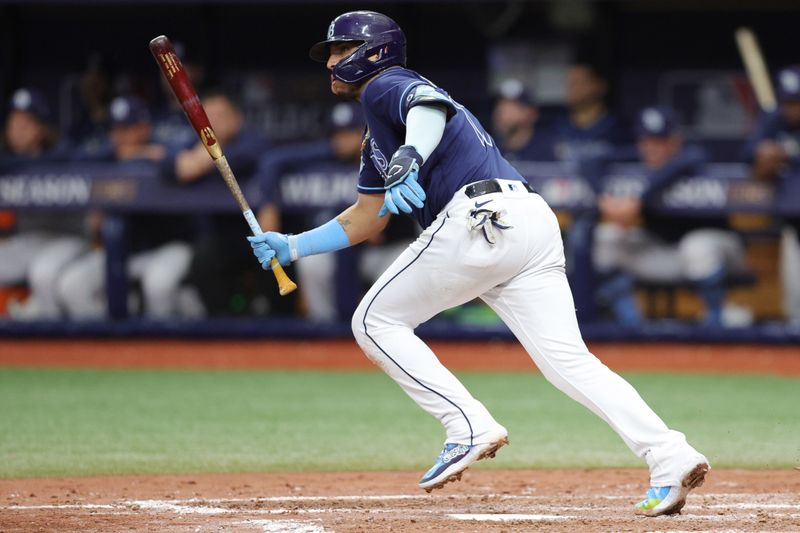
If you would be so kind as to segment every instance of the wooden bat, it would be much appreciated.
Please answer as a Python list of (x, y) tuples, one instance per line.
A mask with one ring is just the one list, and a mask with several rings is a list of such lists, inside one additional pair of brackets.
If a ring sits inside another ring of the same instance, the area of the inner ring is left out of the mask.
[[(253, 234), (258, 236), (262, 231), (238, 184), (212, 128), (206, 113), (188, 76), (170, 41), (164, 34), (151, 40), (149, 47), (161, 70), (181, 105), (189, 121), (217, 167), (239, 207)], [(289, 278), (276, 258), (272, 258), (270, 265), (279, 285), (279, 291), (282, 296), (288, 294), (296, 289), (296, 284)]]
[(735, 31), (736, 42), (750, 82), (760, 107), (763, 111), (768, 112), (774, 111), (777, 106), (775, 95), (767, 67), (754, 32), (750, 28), (742, 27)]

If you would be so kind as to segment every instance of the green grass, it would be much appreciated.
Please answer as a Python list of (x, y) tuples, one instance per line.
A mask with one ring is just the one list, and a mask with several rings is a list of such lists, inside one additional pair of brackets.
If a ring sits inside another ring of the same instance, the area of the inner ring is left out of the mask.
[[(420, 410), (384, 374), (359, 372), (117, 371), (0, 369), (0, 477), (142, 473), (396, 469), (424, 470), (439, 451), (444, 434), (438, 423)], [(800, 379), (763, 376), (659, 375), (633, 374), (626, 376), (669, 425), (680, 430), (719, 467), (781, 468), (800, 464)], [(574, 467), (643, 466), (604, 423), (534, 374), (461, 374), (466, 385), (509, 429), (512, 443), (488, 467)]]

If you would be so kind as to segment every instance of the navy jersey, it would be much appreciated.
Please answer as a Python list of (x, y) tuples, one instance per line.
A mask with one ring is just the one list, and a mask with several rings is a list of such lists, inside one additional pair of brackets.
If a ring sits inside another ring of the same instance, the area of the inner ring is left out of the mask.
[(757, 129), (753, 135), (749, 140), (745, 148), (745, 158), (748, 162), (752, 162), (755, 158), (755, 153), (758, 146), (762, 141), (769, 140), (779, 143), (789, 155), (789, 168), (793, 171), (800, 171), (800, 125), (794, 125), (789, 124), (784, 120), (779, 111), (763, 114), (758, 125)]
[(372, 79), (362, 92), (361, 99), (367, 122), (367, 129), (362, 147), (362, 159), (358, 187), (360, 193), (383, 194), (385, 173), (393, 153), (404, 143), (410, 91), (416, 86), (427, 85), (435, 88), (446, 100), (437, 100), (436, 104), (448, 106), (448, 119), (441, 142), (420, 169), (419, 182), (425, 191), (427, 198), (422, 209), (412, 207), (411, 215), (423, 228), (429, 225), (460, 188), (472, 182), (494, 178), (524, 181), (522, 177), (502, 156), (493, 140), (475, 117), (465, 108), (450, 98), (447, 93), (413, 71), (399, 67), (387, 69)]

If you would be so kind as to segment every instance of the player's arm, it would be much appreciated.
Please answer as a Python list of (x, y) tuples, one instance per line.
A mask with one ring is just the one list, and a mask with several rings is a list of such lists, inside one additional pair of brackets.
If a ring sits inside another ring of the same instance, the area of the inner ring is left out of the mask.
[(378, 212), (383, 204), (383, 197), (379, 195), (359, 194), (356, 202), (335, 218), (316, 228), (297, 235), (286, 235), (275, 232), (267, 232), (257, 236), (248, 237), (254, 253), (264, 269), (269, 269), (272, 258), (276, 257), (281, 264), (285, 266), (302, 257), (336, 251), (360, 243), (381, 232), (388, 223), (388, 218), (377, 217)]
[(420, 167), (425, 163), (442, 140), (447, 118), (447, 108), (438, 101), (432, 101), (423, 105), (419, 104), (410, 108), (406, 118), (406, 128), (405, 143), (393, 155), (388, 167), (385, 188), (384, 204), (379, 213), (380, 218), (390, 212), (397, 215), (400, 211), (410, 213), (412, 209), (408, 202), (421, 209), (426, 197), (424, 191), (417, 181)]

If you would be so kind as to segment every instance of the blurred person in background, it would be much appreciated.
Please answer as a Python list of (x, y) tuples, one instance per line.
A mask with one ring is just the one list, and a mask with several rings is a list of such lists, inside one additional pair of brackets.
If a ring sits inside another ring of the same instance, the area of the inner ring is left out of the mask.
[[(58, 306), (52, 288), (61, 270), (84, 251), (83, 226), (83, 214), (21, 211), (6, 211), (7, 228), (5, 236), (0, 236), (0, 286), (27, 285), (31, 295), (23, 302), (13, 300), (9, 302), (9, 313), (15, 318), (52, 318), (58, 315)], [(14, 92), (9, 102), (3, 137), (3, 147), (0, 165), (10, 170), (16, 165), (39, 162), (56, 162), (66, 160), (70, 155), (69, 143), (60, 140), (51, 123), (52, 117), (49, 105), (41, 92), (33, 88), (21, 88)]]
[(584, 62), (577, 62), (568, 67), (565, 96), (567, 111), (555, 122), (556, 152), (558, 159), (566, 163), (571, 171), (588, 180), (595, 181), (599, 179), (604, 164), (629, 154), (630, 134), (618, 118), (607, 107), (608, 82), (597, 66)]
[[(333, 107), (330, 118), (331, 133), (328, 139), (283, 147), (273, 151), (262, 160), (257, 175), (261, 192), (261, 207), (257, 213), (263, 231), (300, 232), (306, 227), (319, 225), (337, 215), (346, 204), (334, 198), (330, 206), (303, 215), (292, 215), (281, 212), (281, 189), (283, 181), (320, 175), (333, 187), (336, 180), (344, 176), (350, 181), (348, 192), (352, 191), (357, 183), (365, 121), (361, 105), (342, 102)], [(336, 272), (336, 254), (321, 254), (300, 258), (296, 263), (300, 293), (307, 318), (317, 322), (332, 322), (338, 318)], [(406, 218), (393, 218), (385, 232), (368, 241), (366, 246), (359, 249), (358, 269), (361, 279), (373, 283), (416, 236), (415, 224)]]
[(492, 117), (492, 121), (494, 133), (504, 157), (513, 163), (517, 160), (526, 161), (556, 161), (555, 146), (555, 139), (552, 131), (540, 127), (540, 116), (536, 101), (531, 93), (525, 87), (521, 81), (514, 79), (507, 79), (499, 86), (495, 99)]
[(85, 69), (74, 79), (67, 119), (66, 130), (70, 138), (88, 152), (101, 147), (108, 137), (109, 125), (109, 105), (113, 95), (113, 87), (112, 74), (106, 58), (100, 52), (93, 52), (88, 56)]
[[(193, 246), (188, 282), (196, 292), (204, 312), (213, 315), (247, 314), (252, 311), (253, 297), (262, 292), (269, 292), (274, 306), (288, 305), (291, 298), (280, 301), (277, 291), (272, 295), (275, 284), (259, 275), (249, 259), (249, 249), (233, 236), (240, 235), (245, 223), (239, 213), (233, 213), (236, 204), (231, 200), (231, 213), (199, 217), (202, 228)], [(204, 92), (202, 102), (218, 140), (237, 179), (243, 187), (254, 173), (259, 159), (268, 148), (268, 143), (261, 133), (247, 125), (236, 100), (225, 92), (215, 89)], [(195, 134), (191, 145), (176, 151), (171, 150), (162, 166), (163, 172), (179, 183), (189, 186), (200, 181), (210, 179), (220, 182), (217, 171), (206, 149)]]
[[(753, 173), (756, 179), (777, 182), (781, 197), (796, 198), (800, 191), (800, 65), (786, 67), (778, 73), (776, 80), (777, 95), (779, 104), (778, 109), (772, 112), (763, 114), (756, 130), (745, 147), (745, 158), (753, 165)], [(800, 216), (786, 218), (787, 226), (784, 230), (781, 242), (781, 263), (780, 267), (784, 301), (784, 313), (791, 321), (800, 322), (800, 244), (798, 240), (800, 233)]]
[(642, 190), (638, 195), (615, 195), (613, 191), (601, 193), (598, 200), (601, 221), (595, 228), (593, 248), (593, 262), (598, 273), (604, 280), (597, 292), (599, 301), (610, 308), (617, 321), (627, 326), (635, 327), (643, 321), (634, 297), (634, 281), (679, 282), (688, 278), (705, 304), (704, 324), (714, 327), (733, 325), (723, 313), (725, 294), (725, 279), (729, 273), (743, 271), (745, 266), (744, 246), (738, 235), (727, 229), (727, 221), (704, 218), (677, 218), (659, 215), (648, 209), (648, 205), (666, 188), (678, 179), (702, 173), (707, 157), (700, 147), (684, 144), (673, 110), (667, 108), (647, 107), (639, 113), (636, 127), (640, 160), (646, 172)]
[[(143, 314), (150, 318), (163, 318), (177, 315), (178, 288), (188, 272), (191, 256), (191, 247), (188, 241), (193, 237), (192, 226), (186, 217), (144, 214), (129, 217), (129, 243), (131, 254), (127, 264), (129, 278), (139, 284), (141, 289)], [(111, 128), (107, 145), (92, 157), (98, 161), (114, 161), (122, 165), (160, 165), (166, 158), (168, 148), (152, 141), (150, 113), (144, 101), (136, 97), (116, 97), (110, 104)], [(93, 249), (66, 267), (58, 282), (58, 298), (68, 317), (76, 319), (102, 319), (108, 316), (105, 276), (106, 252), (100, 245), (101, 214), (95, 213), (93, 217)]]

